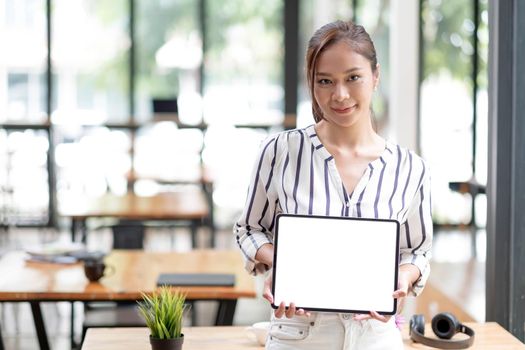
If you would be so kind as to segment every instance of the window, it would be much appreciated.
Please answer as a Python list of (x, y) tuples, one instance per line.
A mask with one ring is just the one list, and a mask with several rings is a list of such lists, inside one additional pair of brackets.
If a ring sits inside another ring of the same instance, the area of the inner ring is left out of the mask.
[(69, 196), (80, 196), (84, 195), (93, 196), (101, 195), (108, 191), (115, 193), (122, 194), (127, 191), (127, 178), (130, 173), (131, 165), (130, 151), (131, 145), (131, 138), (129, 130), (121, 129), (112, 129), (101, 126), (84, 126), (78, 125), (68, 128), (63, 126), (57, 127), (57, 133), (62, 137), (55, 150), (55, 159), (57, 178), (57, 192), (59, 200), (65, 199)]
[[(487, 17), (487, 1), (479, 1), (480, 25), (476, 28), (473, 2), (468, 0), (452, 1), (436, 1), (430, 0), (422, 2), (422, 70), (420, 111), (421, 115), (421, 146), (423, 156), (429, 161), (433, 174), (433, 202), (435, 222), (442, 224), (467, 224), (471, 219), (472, 199), (459, 193), (453, 192), (449, 189), (449, 183), (475, 180), (482, 184), (486, 183), (487, 117), (487, 67), (486, 62), (488, 42)], [(483, 197), (480, 197), (480, 206), (476, 212), (483, 213)], [(474, 59), (479, 61), (478, 71), (474, 72), (476, 66)], [(475, 47), (478, 43), (480, 50), (476, 53)], [(477, 29), (478, 37), (474, 37)], [(475, 80), (472, 74), (477, 74)], [(476, 122), (473, 115), (477, 116)]]
[(55, 100), (52, 107), (52, 122), (56, 124), (98, 124), (106, 122), (127, 122), (129, 116), (128, 99), (129, 74), (128, 53), (130, 42), (127, 30), (127, 2), (123, 0), (108, 1), (100, 0), (53, 0), (51, 53), (53, 72), (53, 83)]
[(0, 130), (0, 208), (0, 225), (20, 225), (43, 224), (47, 223), (49, 210), (49, 192), (47, 167), (48, 135), (46, 130)]
[(118, 193), (126, 192), (127, 183), (126, 174), (130, 172), (131, 160), (129, 153), (131, 140), (129, 131), (99, 126), (105, 123), (127, 123), (129, 119), (129, 57), (130, 39), (128, 31), (128, 2), (124, 0), (109, 1), (97, 0), (53, 0), (51, 52), (53, 75), (53, 96), (51, 120), (55, 131), (55, 158), (57, 197), (60, 200), (69, 195), (99, 195), (109, 190)]
[(204, 118), (207, 123), (227, 125), (238, 124), (258, 124), (275, 125), (283, 122), (283, 71), (282, 66), (284, 50), (283, 45), (284, 39), (282, 25), (283, 0), (270, 0), (262, 2), (255, 0), (226, 0), (224, 1), (208, 1), (206, 21), (207, 34), (207, 45), (205, 54)]
[(135, 33), (136, 57), (136, 121), (150, 120), (152, 115), (152, 100), (156, 98), (177, 98), (179, 107), (179, 117), (181, 121), (191, 124), (199, 124), (202, 118), (201, 106), (199, 69), (202, 62), (202, 38), (200, 31), (198, 13), (198, 2), (190, 0), (160, 0), (152, 1), (145, 0), (136, 2), (136, 29)]
[(0, 45), (2, 52), (0, 63), (0, 122), (13, 122), (40, 123), (47, 120), (45, 100), (46, 96), (45, 79), (47, 43), (46, 34), (45, 0), (2, 0), (0, 6), (4, 8), (0, 12)]
[(225, 1), (208, 1), (206, 17), (206, 49), (204, 57), (204, 121), (210, 125), (206, 133), (203, 160), (205, 165), (214, 180), (214, 202), (217, 207), (215, 218), (218, 226), (230, 226), (242, 209), (246, 198), (246, 191), (257, 152), (263, 138), (269, 133), (261, 129), (234, 128), (234, 124), (255, 125), (267, 125), (279, 128), (284, 118), (284, 82), (283, 71), (284, 49), (283, 15), (284, 5), (283, 0), (258, 1), (254, 0), (227, 0)]

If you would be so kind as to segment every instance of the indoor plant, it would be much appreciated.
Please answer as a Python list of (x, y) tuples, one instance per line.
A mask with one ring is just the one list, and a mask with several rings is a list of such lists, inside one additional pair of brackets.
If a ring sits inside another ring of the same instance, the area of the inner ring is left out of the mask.
[(178, 290), (174, 290), (167, 286), (162, 286), (157, 291), (150, 295), (142, 293), (143, 300), (138, 302), (139, 306), (139, 311), (151, 333), (150, 336), (150, 341), (153, 350), (180, 350), (185, 336), (181, 332), (183, 314), (186, 308), (185, 302), (186, 296)]

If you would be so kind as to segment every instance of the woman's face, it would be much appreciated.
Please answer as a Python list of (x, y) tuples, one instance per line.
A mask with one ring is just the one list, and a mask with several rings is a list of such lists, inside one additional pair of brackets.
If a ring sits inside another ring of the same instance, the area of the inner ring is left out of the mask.
[(316, 73), (314, 80), (314, 96), (323, 114), (323, 118), (329, 122), (342, 127), (349, 127), (360, 121), (365, 122), (370, 118), (370, 108), (374, 89), (378, 82), (379, 74), (379, 67), (373, 72), (369, 61), (363, 56), (352, 50), (349, 45), (341, 41), (323, 51), (317, 60)]

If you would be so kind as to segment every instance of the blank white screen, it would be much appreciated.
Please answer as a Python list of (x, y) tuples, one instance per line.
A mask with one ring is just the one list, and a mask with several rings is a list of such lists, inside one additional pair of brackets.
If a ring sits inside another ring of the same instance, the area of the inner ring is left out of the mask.
[(394, 311), (394, 300), (392, 296), (396, 284), (398, 224), (393, 221), (359, 220), (337, 218), (286, 216), (278, 217), (278, 224), (274, 278), (274, 304), (279, 305), (283, 300), (287, 306), (293, 301), (297, 307), (357, 311), (375, 311), (389, 313)]

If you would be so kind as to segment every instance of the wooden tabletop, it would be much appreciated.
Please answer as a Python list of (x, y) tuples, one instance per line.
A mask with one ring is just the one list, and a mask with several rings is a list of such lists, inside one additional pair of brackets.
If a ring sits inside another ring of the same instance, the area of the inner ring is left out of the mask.
[(117, 250), (110, 253), (105, 259), (106, 265), (115, 267), (115, 273), (103, 278), (98, 282), (90, 283), (85, 276), (82, 263), (67, 265), (24, 261), (27, 256), (24, 252), (12, 252), (5, 255), (0, 260), (0, 301), (77, 300), (81, 301), (96, 300), (136, 300), (140, 298), (140, 293), (154, 291), (159, 274), (172, 272), (189, 273), (231, 273), (236, 275), (236, 282), (234, 287), (189, 287), (183, 288), (189, 300), (202, 299), (237, 299), (241, 297), (256, 297), (254, 279), (244, 270), (242, 258), (237, 250), (195, 250), (183, 253), (167, 252), (147, 252), (140, 250)]
[[(183, 348), (185, 350), (262, 350), (265, 348), (257, 343), (254, 335), (249, 332), (245, 327), (185, 327), (183, 331), (185, 338)], [(87, 333), (82, 350), (147, 350), (151, 349), (149, 342), (149, 331), (145, 328), (90, 328)], [(476, 338), (473, 349), (505, 349), (512, 350), (525, 349), (525, 345), (496, 323), (465, 323), (475, 330)], [(413, 343), (408, 336), (408, 327), (406, 324), (403, 333), (405, 349), (435, 349)], [(430, 329), (430, 323), (427, 328)]]
[(118, 196), (113, 194), (108, 194), (98, 197), (77, 197), (65, 199), (59, 202), (59, 215), (76, 219), (85, 219), (93, 217), (112, 217), (124, 219), (143, 220), (183, 220), (200, 219), (205, 217), (210, 213), (205, 195), (202, 191), (181, 191), (179, 192), (173, 192), (161, 193), (151, 196), (139, 196), (133, 193), (128, 193), (122, 196)]

